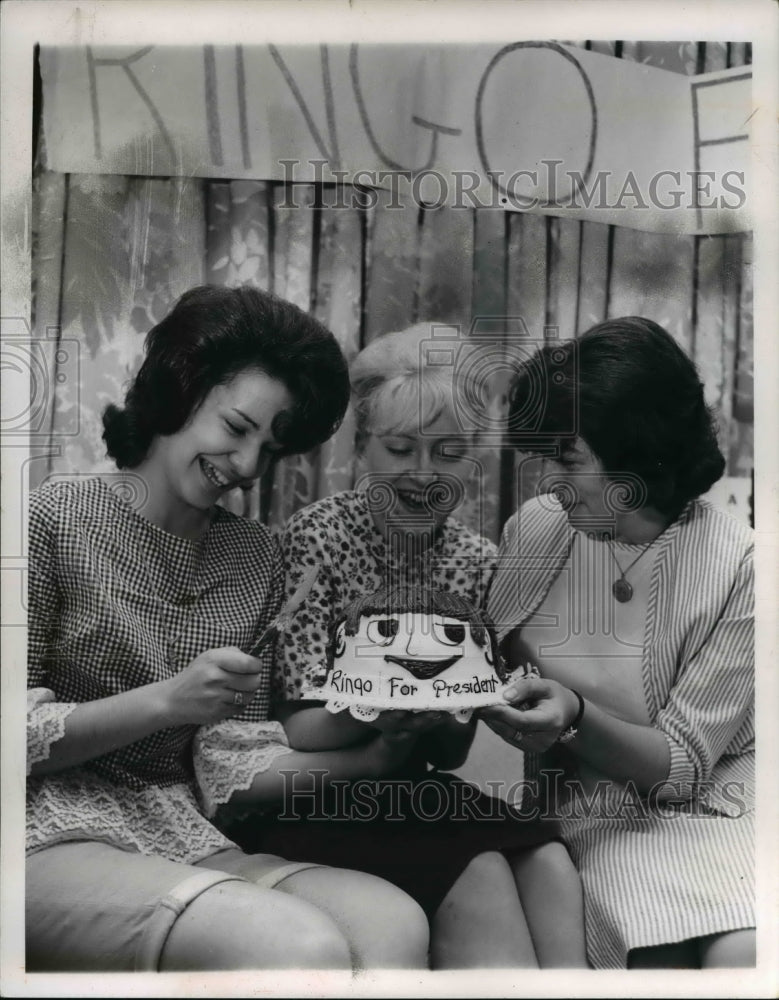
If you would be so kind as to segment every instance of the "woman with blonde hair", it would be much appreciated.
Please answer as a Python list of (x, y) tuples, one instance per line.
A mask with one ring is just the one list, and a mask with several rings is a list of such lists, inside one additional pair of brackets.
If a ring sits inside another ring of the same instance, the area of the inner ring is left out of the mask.
[[(312, 566), (320, 566), (316, 583), (277, 650), (276, 684), (281, 703), (278, 709), (292, 747), (311, 751), (359, 746), (381, 731), (408, 749), (408, 759), (390, 778), (420, 784), (435, 781), (444, 800), (453, 801), (464, 783), (428, 767), (455, 768), (467, 758), (476, 722), (463, 724), (447, 712), (382, 712), (374, 722), (358, 721), (345, 712), (330, 714), (315, 694), (326, 673), (329, 634), (348, 605), (365, 595), (394, 585), (428, 587), (458, 595), (477, 607), (482, 605), (495, 557), (495, 546), (453, 517), (477, 468), (473, 443), (488, 414), (485, 388), (466, 373), (469, 347), (452, 328), (426, 323), (378, 338), (357, 356), (350, 369), (360, 471), (359, 487), (318, 501), (292, 516), (281, 539), (290, 594)], [(503, 802), (480, 795), (469, 799), (481, 817), (460, 823), (448, 814), (434, 821), (384, 810), (374, 822), (349, 822), (349, 801), (320, 803), (331, 821), (263, 823), (256, 815), (227, 828), (242, 843), (265, 851), (283, 843), (286, 855), (345, 865), (384, 876), (417, 898), (431, 919), (433, 967), (584, 965), (579, 879), (552, 826), (512, 815)], [(387, 791), (392, 781), (381, 781), (375, 795)]]

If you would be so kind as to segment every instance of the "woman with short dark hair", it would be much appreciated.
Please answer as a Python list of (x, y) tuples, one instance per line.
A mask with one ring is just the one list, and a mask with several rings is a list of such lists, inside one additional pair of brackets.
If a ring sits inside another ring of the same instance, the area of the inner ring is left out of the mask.
[(585, 892), (588, 952), (594, 967), (728, 966), (754, 964), (753, 801), (754, 764), (752, 531), (700, 498), (722, 474), (724, 463), (696, 368), (666, 331), (646, 318), (629, 317), (598, 324), (575, 342), (545, 347), (524, 365), (513, 387), (510, 424), (513, 441), (521, 450), (545, 455), (552, 467), (539, 483), (539, 496), (523, 505), (506, 526), (488, 606), (512, 668), (531, 661), (536, 675), (518, 680), (506, 694), (509, 705), (482, 710), (483, 718), (505, 741), (523, 750), (538, 791), (561, 817), (563, 837), (582, 875)]
[(636, 316), (602, 322), (576, 341), (546, 345), (522, 367), (512, 385), (509, 416), (510, 438), (517, 447), (548, 454), (555, 447), (561, 463), (582, 438), (609, 472), (616, 473), (622, 486), (640, 490), (640, 495), (630, 500), (632, 507), (654, 508), (673, 520), (688, 502), (706, 492), (723, 475), (725, 463), (717, 442), (716, 428), (705, 402), (695, 367), (669, 334), (654, 322)]
[[(220, 805), (264, 801), (282, 796), (284, 769), (323, 768), (336, 778), (392, 769), (403, 755), (380, 734), (364, 747), (317, 755), (291, 751), (280, 724), (268, 721), (270, 646), (255, 648), (281, 608), (284, 576), (279, 549), (266, 527), (231, 514), (217, 503), (231, 488), (248, 488), (277, 455), (305, 450), (330, 437), (346, 410), (349, 388), (346, 363), (331, 333), (292, 305), (255, 289), (202, 287), (189, 291), (147, 337), (145, 360), (128, 391), (124, 408), (106, 407), (105, 443), (125, 477), (91, 478), (45, 485), (31, 495), (29, 545), (27, 971), (100, 971), (304, 967), (425, 966), (428, 932), (422, 909), (393, 886), (366, 875), (265, 855), (248, 858), (210, 822)], [(204, 744), (195, 756), (193, 739)]]

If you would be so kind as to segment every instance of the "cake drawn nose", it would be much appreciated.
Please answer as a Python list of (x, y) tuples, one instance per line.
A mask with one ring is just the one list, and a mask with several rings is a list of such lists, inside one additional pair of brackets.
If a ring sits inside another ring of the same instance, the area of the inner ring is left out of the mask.
[(418, 679), (429, 679), (437, 676), (450, 667), (460, 659), (463, 654), (458, 654), (442, 659), (430, 660), (398, 657), (387, 653), (384, 657), (385, 661), (397, 664), (406, 670)]

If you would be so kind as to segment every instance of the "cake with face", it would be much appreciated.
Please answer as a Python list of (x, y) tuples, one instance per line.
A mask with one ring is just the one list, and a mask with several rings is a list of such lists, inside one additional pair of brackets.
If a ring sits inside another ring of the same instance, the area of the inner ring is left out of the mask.
[(353, 602), (335, 626), (330, 645), (327, 677), (316, 697), (328, 699), (326, 706), (332, 713), (348, 709), (355, 718), (370, 720), (386, 709), (450, 711), (465, 722), (476, 707), (501, 703), (507, 677), (502, 665), (491, 621), (462, 597), (430, 589), (401, 587), (382, 590)]

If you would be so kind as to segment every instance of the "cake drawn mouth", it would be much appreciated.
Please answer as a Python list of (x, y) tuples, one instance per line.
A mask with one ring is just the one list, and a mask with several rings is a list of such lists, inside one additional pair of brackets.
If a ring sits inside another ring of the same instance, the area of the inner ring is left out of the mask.
[(384, 656), (385, 661), (394, 663), (402, 667), (418, 679), (429, 679), (437, 676), (455, 663), (461, 658), (461, 653), (444, 659), (430, 660), (403, 658), (388, 654)]

